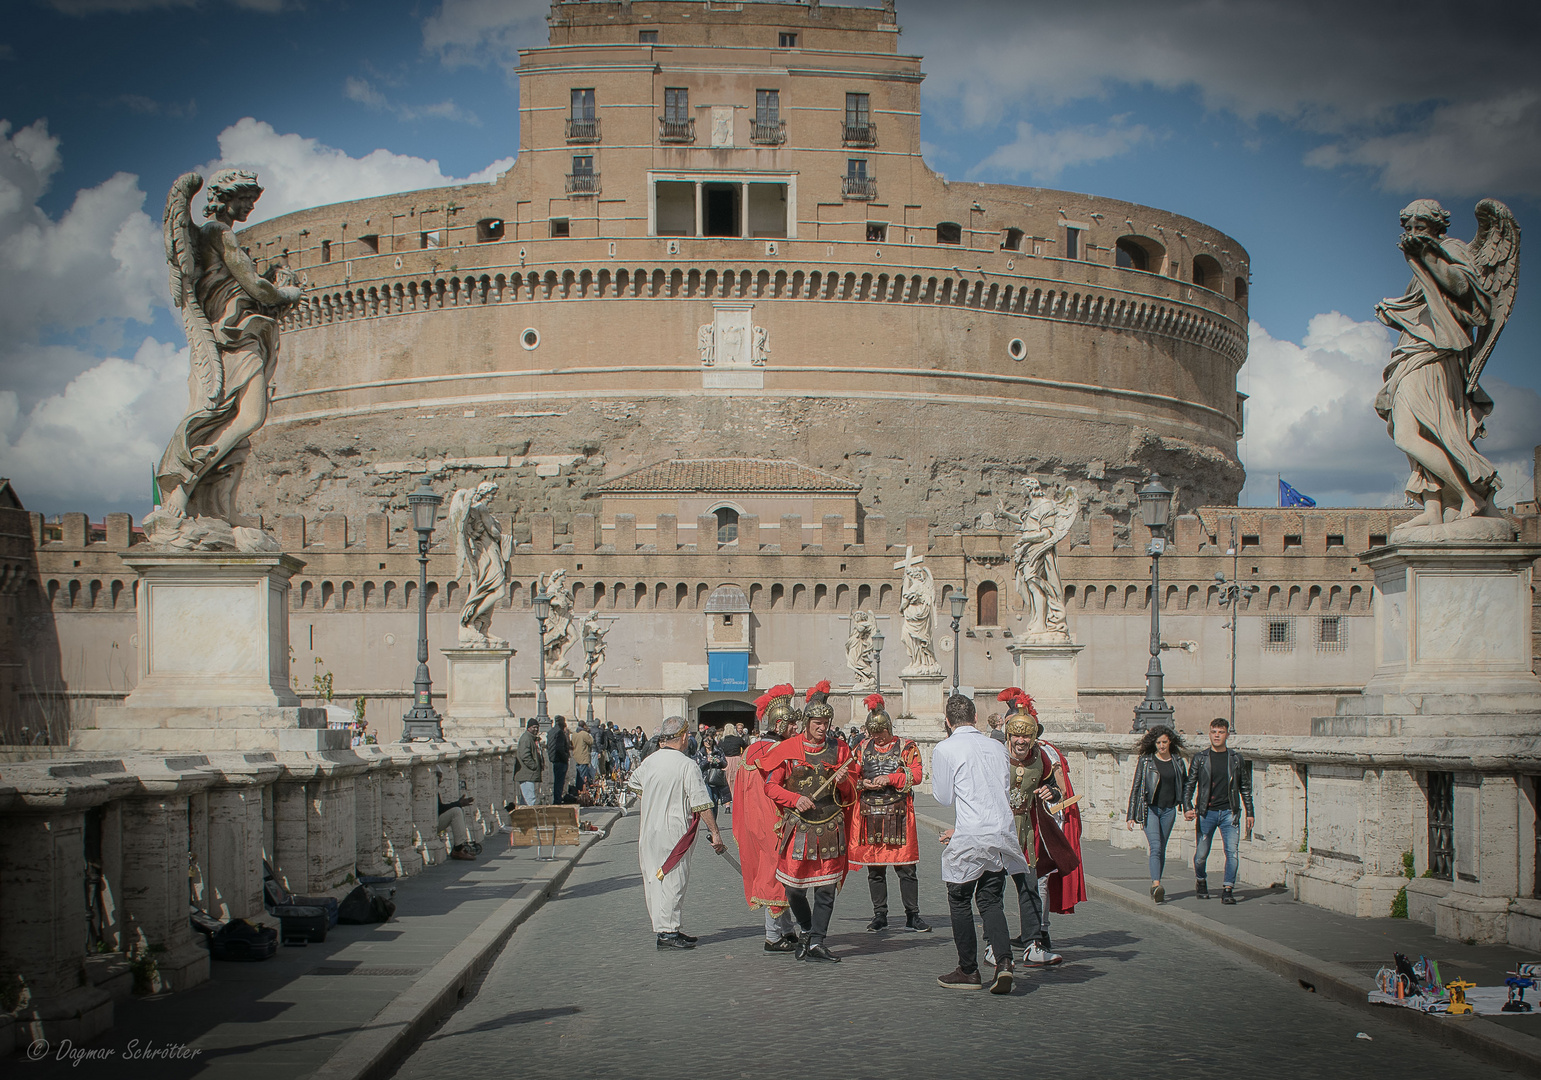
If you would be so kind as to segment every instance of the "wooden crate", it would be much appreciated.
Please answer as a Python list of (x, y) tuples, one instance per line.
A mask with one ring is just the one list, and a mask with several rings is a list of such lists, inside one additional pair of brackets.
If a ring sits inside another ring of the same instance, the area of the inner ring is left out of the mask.
[(528, 806), (516, 808), (510, 816), (510, 847), (544, 846), (552, 844), (552, 833), (543, 830), (537, 838), (537, 828), (545, 830), (555, 827), (555, 846), (577, 846), (579, 842), (579, 807), (575, 805), (554, 805), (550, 806)]

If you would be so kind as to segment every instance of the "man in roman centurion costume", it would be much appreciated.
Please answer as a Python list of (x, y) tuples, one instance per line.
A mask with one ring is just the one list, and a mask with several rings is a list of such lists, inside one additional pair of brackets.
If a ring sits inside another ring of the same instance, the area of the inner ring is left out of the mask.
[[(1065, 873), (1079, 868), (1079, 851), (1070, 845), (1050, 808), (1061, 800), (1061, 788), (1054, 764), (1038, 741), (1041, 728), (1031, 697), (1014, 686), (997, 696), (1010, 710), (1004, 725), (1010, 769), (1009, 800), (1014, 814), (1018, 838), (1029, 867), (1027, 872), (1011, 875), (1018, 895), (1022, 935), (1012, 943), (1024, 949), (1023, 962), (1030, 966), (1050, 966), (1060, 963), (1063, 958), (1049, 951), (1043, 941), (1045, 920), (1044, 900), (1039, 887), (1039, 876), (1056, 871)], [(987, 963), (995, 959), (987, 954)]]
[(763, 758), (793, 733), (799, 717), (792, 703), (793, 686), (786, 684), (774, 687), (755, 701), (757, 722), (764, 728), (743, 752), (741, 766), (734, 777), (731, 828), (738, 846), (746, 901), (753, 908), (762, 908), (765, 916), (765, 952), (794, 953), (799, 943), (787, 902), (785, 889), (776, 877), (780, 810), (766, 791)]
[(922, 781), (922, 760), (915, 742), (896, 738), (883, 696), (873, 693), (863, 701), (869, 712), (864, 726), (868, 737), (856, 751), (858, 803), (849, 820), (848, 858), (851, 866), (866, 866), (875, 915), (866, 929), (875, 933), (887, 928), (887, 867), (892, 866), (898, 881), (908, 929), (928, 933), (931, 928), (920, 916), (918, 902), (918, 839), (912, 789)]
[(827, 699), (831, 684), (825, 679), (806, 693), (806, 730), (783, 741), (763, 757), (766, 793), (783, 811), (775, 876), (784, 887), (789, 906), (799, 926), (801, 937), (797, 958), (808, 961), (839, 962), (824, 944), (837, 892), (847, 873), (847, 810), (856, 800), (854, 760), (844, 743), (829, 736), (834, 712)]

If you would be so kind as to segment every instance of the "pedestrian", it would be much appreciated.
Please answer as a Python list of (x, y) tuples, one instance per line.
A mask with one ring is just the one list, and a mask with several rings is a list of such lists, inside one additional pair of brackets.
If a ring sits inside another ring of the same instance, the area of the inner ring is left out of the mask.
[(448, 832), (452, 837), (451, 859), (473, 861), (480, 852), (482, 847), (472, 841), (463, 808), (475, 805), (474, 796), (463, 794), (453, 801), (446, 801), (443, 788), (446, 777), (442, 767), (434, 766), (438, 810), (437, 828)]
[(552, 803), (558, 805), (562, 803), (565, 795), (565, 785), (569, 764), (571, 760), (572, 743), (567, 729), (565, 716), (559, 715), (554, 718), (554, 725), (547, 735), (546, 745), (547, 757), (551, 764), (553, 777), (552, 792)]
[(977, 957), (978, 940), (972, 910), (976, 902), (989, 945), (998, 962), (989, 989), (994, 994), (1010, 994), (1014, 982), (1008, 930), (1002, 903), (1006, 875), (1028, 871), (1016, 831), (1013, 812), (1007, 793), (1011, 774), (1005, 747), (978, 730), (974, 701), (956, 694), (945, 703), (945, 724), (949, 734), (932, 753), (933, 796), (943, 805), (956, 805), (955, 827), (943, 832), (942, 876), (947, 889), (953, 933), (959, 961), (956, 970), (937, 978), (941, 987), (963, 989), (982, 986)]
[(882, 932), (888, 925), (887, 867), (892, 866), (898, 883), (908, 930), (924, 933), (932, 930), (919, 913), (917, 866), (919, 855), (918, 831), (912, 791), (924, 779), (920, 751), (913, 741), (896, 738), (883, 696), (873, 693), (863, 700), (868, 712), (866, 727), (869, 738), (857, 744), (855, 753), (859, 803), (850, 817), (849, 858), (851, 866), (866, 866), (874, 915), (867, 927), (868, 932)]
[(1185, 820), (1198, 822), (1194, 863), (1197, 899), (1209, 899), (1206, 866), (1215, 830), (1220, 830), (1225, 852), (1225, 867), (1221, 902), (1230, 905), (1235, 905), (1234, 889), (1239, 861), (1240, 819), (1244, 808), (1248, 832), (1255, 822), (1251, 767), (1237, 751), (1228, 748), (1229, 724), (1225, 717), (1211, 720), (1209, 731), (1210, 749), (1196, 755), (1189, 773), (1183, 799)]
[(625, 730), (623, 739), (626, 761), (625, 768), (629, 775), (641, 762), (640, 748), (644, 741), (640, 728), (633, 730)]
[(628, 780), (628, 789), (640, 796), (640, 826), (638, 854), (646, 905), (651, 919), (658, 949), (694, 949), (698, 938), (682, 932), (683, 905), (689, 874), (691, 850), (701, 824), (705, 823), (711, 848), (720, 855), (726, 848), (711, 810), (711, 801), (698, 765), (684, 753), (687, 739), (687, 723), (681, 716), (664, 719), (658, 735), (659, 747)]
[(1005, 745), (1007, 741), (1007, 736), (1003, 728), (1004, 720), (1002, 713), (997, 712), (989, 715), (987, 722), (989, 727), (989, 737)]
[[(1060, 799), (1060, 786), (1051, 760), (1039, 738), (1042, 729), (1030, 696), (1013, 686), (999, 696), (1012, 711), (1003, 724), (1011, 773), (1009, 796), (1018, 839), (1029, 867), (1028, 872), (1011, 875), (1018, 897), (1020, 936), (1010, 944), (1022, 950), (1023, 963), (1034, 967), (1055, 966), (1063, 959), (1048, 948), (1046, 929), (1047, 896), (1039, 880), (1074, 863), (1079, 866), (1079, 850), (1072, 848), (1049, 808)], [(986, 949), (986, 963), (994, 963), (992, 950)]]
[(593, 761), (595, 741), (585, 721), (577, 720), (577, 730), (571, 735), (571, 745), (572, 761), (574, 765), (579, 787), (593, 782), (598, 772)]
[(545, 759), (540, 740), (538, 719), (530, 718), (516, 745), (516, 768), (520, 776), (519, 787), (524, 804), (530, 806), (536, 805), (538, 801), (539, 785), (544, 772)]
[(743, 763), (743, 753), (749, 741), (742, 732), (742, 725), (731, 725), (726, 729), (726, 733), (718, 745), (727, 763), (726, 772), (730, 804), (737, 774)]
[(714, 735), (705, 734), (695, 759), (702, 773), (712, 800), (712, 811), (714, 815), (718, 814), (724, 799), (732, 799), (727, 787), (726, 770), (727, 760), (717, 746)]
[(1152, 900), (1158, 904), (1164, 902), (1165, 892), (1162, 884), (1167, 846), (1179, 811), (1187, 811), (1184, 796), (1187, 787), (1188, 771), (1184, 758), (1185, 748), (1179, 735), (1170, 726), (1158, 725), (1147, 731), (1137, 747), (1138, 757), (1127, 812), (1127, 829), (1143, 828), (1148, 842)]

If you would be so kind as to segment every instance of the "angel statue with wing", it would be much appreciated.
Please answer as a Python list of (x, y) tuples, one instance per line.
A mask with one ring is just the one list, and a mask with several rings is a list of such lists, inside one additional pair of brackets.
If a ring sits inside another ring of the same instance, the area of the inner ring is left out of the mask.
[(1012, 554), (1018, 593), (1027, 608), (1027, 624), (1022, 635), (1028, 644), (1062, 643), (1071, 641), (1066, 618), (1063, 587), (1057, 567), (1057, 547), (1077, 521), (1081, 507), (1081, 498), (1073, 486), (1067, 486), (1056, 496), (1049, 496), (1035, 477), (1028, 476), (1022, 481), (1027, 497), (1027, 504), (1019, 516), (1001, 505), (998, 514), (1016, 524), (1019, 530)]
[(566, 568), (558, 568), (539, 578), (538, 584), (550, 600), (550, 614), (546, 622), (542, 642), (546, 674), (548, 678), (565, 678), (571, 676), (571, 669), (565, 655), (576, 639), (573, 614), (574, 598), (572, 589), (566, 580)]
[(878, 627), (874, 613), (866, 610), (854, 610), (850, 617), (850, 628), (845, 647), (847, 667), (853, 672), (853, 689), (858, 690), (877, 690), (874, 659), (875, 651), (875, 637)]
[(452, 497), (447, 515), (447, 526), (455, 540), (457, 560), (456, 581), (464, 580), (469, 569), (472, 577), (467, 597), (461, 608), (459, 642), (463, 648), (505, 648), (508, 642), (490, 636), (488, 632), (495, 603), (507, 595), (509, 583), (509, 565), (514, 549), (514, 535), (504, 532), (487, 507), (499, 488), (495, 482), (481, 482), (473, 489), (459, 488)]
[(234, 227), (248, 218), (263, 190), (254, 173), (227, 168), (214, 174), (207, 186), (203, 225), (192, 225), (192, 200), (205, 183), (197, 173), (185, 173), (172, 185), (165, 208), (164, 235), (172, 303), (180, 310), (190, 352), (190, 402), (155, 472), (163, 503), (145, 519), (153, 543), (182, 548), (260, 548), (277, 545), (256, 529), (230, 529), (235, 484), (249, 445), (248, 438), (266, 422), (270, 385), (279, 357), (279, 318), (303, 296), (292, 270), (278, 262), (262, 275), (235, 235)]
[(1412, 468), (1405, 491), (1423, 512), (1392, 532), (1391, 540), (1513, 539), (1512, 529), (1492, 503), (1500, 482), (1493, 464), (1474, 448), (1474, 441), (1485, 434), (1484, 421), (1495, 405), (1478, 381), (1515, 301), (1521, 232), (1508, 206), (1488, 198), (1475, 205), (1478, 233), (1470, 245), (1446, 235), (1451, 216), (1436, 200), (1418, 199), (1402, 210), (1400, 218), (1404, 231), (1398, 243), (1414, 275), (1404, 297), (1384, 299), (1376, 308), (1377, 319), (1400, 333), (1375, 404), (1396, 446), (1407, 455)]

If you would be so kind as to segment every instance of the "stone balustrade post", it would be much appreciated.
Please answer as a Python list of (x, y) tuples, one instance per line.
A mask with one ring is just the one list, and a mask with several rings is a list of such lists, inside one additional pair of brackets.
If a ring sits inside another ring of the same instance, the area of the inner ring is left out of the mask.
[(272, 845), (268, 850), (275, 877), (292, 892), (305, 893), (308, 879), (310, 803), (318, 782), (319, 770), (317, 764), (302, 754), (285, 754), (280, 762), (282, 770), (272, 786)]
[(389, 773), (388, 755), (376, 746), (360, 746), (356, 751), (367, 763), (367, 768), (354, 776), (354, 825), (355, 861), (359, 875), (382, 876), (391, 873), (391, 867), (387, 859), (383, 812), (383, 787)]
[(413, 794), (411, 776), (413, 765), (410, 752), (395, 751), (389, 754), (390, 759), (381, 769), (379, 786), (380, 794), (380, 818), (384, 844), (383, 857), (399, 876), (408, 876), (422, 867), (415, 848), (416, 839), (413, 822)]

